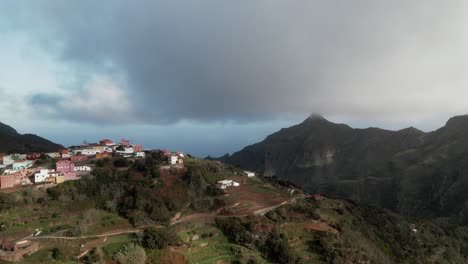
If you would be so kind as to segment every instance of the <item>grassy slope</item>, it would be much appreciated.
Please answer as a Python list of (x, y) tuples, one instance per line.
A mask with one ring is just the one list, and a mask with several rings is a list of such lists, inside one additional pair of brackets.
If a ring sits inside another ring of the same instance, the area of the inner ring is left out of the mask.
[[(408, 220), (390, 212), (337, 200), (326, 199), (318, 202), (309, 200), (305, 201), (298, 200), (295, 204), (283, 206), (264, 216), (253, 217), (258, 229), (267, 235), (272, 228), (285, 235), (291, 250), (306, 263), (346, 263), (362, 261), (369, 261), (373, 263), (463, 263), (467, 257), (468, 247), (468, 232), (466, 227), (461, 227), (440, 221), (435, 223)], [(101, 209), (87, 199), (69, 201), (24, 202), (32, 196), (37, 201), (44, 195), (41, 190), (33, 193), (20, 192), (8, 195), (9, 199), (14, 199), (17, 205), (12, 209), (3, 210), (0, 214), (0, 221), (7, 227), (0, 232), (1, 239), (19, 238), (31, 234), (37, 227), (48, 233), (59, 234), (79, 226), (84, 234), (96, 234), (112, 230), (131, 228), (129, 221), (116, 213), (112, 213)], [(147, 251), (148, 259), (155, 263), (172, 263), (229, 263), (233, 262), (246, 263), (254, 258), (257, 263), (275, 263), (257, 246), (234, 242), (214, 224), (214, 215), (209, 217), (195, 218), (177, 225), (178, 234), (183, 243), (179, 246), (168, 249)], [(232, 167), (216, 162), (192, 159), (187, 162), (188, 176), (176, 178), (177, 182), (167, 182), (175, 176), (161, 175), (155, 188), (164, 197), (177, 197), (185, 201), (187, 195), (196, 199), (207, 199), (205, 192), (197, 192), (197, 187), (203, 187), (219, 179), (229, 178), (240, 180), (240, 171)], [(226, 206), (238, 205), (229, 210), (228, 214), (242, 215), (258, 208), (272, 205), (292, 197), (285, 188), (255, 178), (246, 180), (241, 187), (228, 190), (228, 194), (207, 198), (222, 200)], [(69, 264), (81, 250), (79, 246), (83, 242), (87, 248), (99, 248), (105, 261), (111, 263), (112, 254), (128, 241), (134, 241), (133, 236), (124, 236), (66, 242), (50, 240), (43, 244), (42, 250), (25, 259), (22, 263), (62, 263), (51, 261), (51, 250), (56, 247), (60, 248)], [(200, 213), (189, 206), (182, 209), (185, 214)], [(179, 190), (183, 185), (187, 193), (172, 194), (170, 190)], [(418, 233), (411, 232), (413, 223)], [(230, 218), (225, 214), (222, 218)]]

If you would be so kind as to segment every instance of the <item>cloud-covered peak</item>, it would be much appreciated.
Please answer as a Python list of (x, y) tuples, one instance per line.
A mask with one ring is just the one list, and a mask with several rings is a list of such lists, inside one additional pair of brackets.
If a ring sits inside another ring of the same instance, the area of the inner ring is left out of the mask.
[[(465, 74), (467, 57), (466, 4), (462, 1), (410, 1), (400, 0), (383, 3), (369, 0), (349, 1), (314, 1), (278, 2), (274, 1), (222, 2), (209, 0), (192, 2), (142, 1), (137, 4), (127, 0), (107, 1), (49, 1), (34, 4), (17, 1), (0, 4), (0, 15), (8, 21), (7, 26), (0, 27), (4, 32), (21, 31), (35, 41), (29, 45), (39, 47), (62, 65), (67, 65), (69, 78), (78, 79), (81, 86), (62, 80), (60, 94), (43, 92), (31, 97), (31, 102), (36, 105), (51, 98), (57, 100), (37, 109), (47, 116), (100, 123), (115, 122), (115, 116), (142, 123), (167, 123), (189, 120), (208, 122), (224, 120), (248, 121), (269, 119), (284, 114), (304, 114), (317, 111), (328, 116), (335, 115), (358, 119), (399, 120), (403, 119), (422, 120), (438, 115), (450, 115), (466, 111), (468, 92)], [(108, 76), (106, 83), (95, 83), (94, 75)]]

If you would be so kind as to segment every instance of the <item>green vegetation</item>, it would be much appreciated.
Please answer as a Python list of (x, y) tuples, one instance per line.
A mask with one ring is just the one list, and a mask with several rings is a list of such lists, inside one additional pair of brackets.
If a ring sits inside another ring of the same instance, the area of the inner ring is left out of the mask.
[(163, 249), (170, 245), (174, 245), (179, 243), (179, 239), (176, 233), (171, 228), (159, 229), (152, 228), (144, 231), (142, 237), (138, 240), (141, 240), (141, 244), (146, 248), (151, 249)]
[(237, 244), (239, 244), (248, 248), (255, 248), (260, 251), (265, 258), (275, 263), (302, 263), (302, 261), (290, 247), (288, 243), (287, 236), (275, 229), (271, 232), (266, 230), (262, 232), (260, 228), (261, 220), (249, 217), (243, 218), (228, 218), (224, 219), (220, 218), (216, 218), (216, 224), (231, 241)]
[(227, 263), (256, 263), (260, 264), (267, 263), (262, 257), (257, 250), (245, 247), (232, 242), (215, 226), (211, 224), (189, 224), (179, 235), (183, 242), (190, 244), (190, 247), (182, 252), (188, 257), (190, 263), (208, 264), (215, 263), (219, 261), (223, 261)]
[(138, 245), (131, 243), (130, 244), (126, 244), (121, 247), (118, 251), (114, 253), (113, 258), (115, 260), (120, 264), (144, 264), (146, 261), (146, 253), (144, 249)]
[[(25, 258), (24, 263), (74, 263), (74, 257), (89, 249), (88, 254), (81, 259), (79, 263), (145, 263), (178, 263), (239, 263), (243, 264), (266, 263), (422, 263), (464, 263), (468, 257), (468, 228), (457, 224), (448, 217), (431, 221), (417, 219), (411, 221), (392, 212), (350, 202), (328, 199), (317, 201), (308, 198), (301, 201), (300, 194), (291, 196), (289, 191), (293, 186), (285, 182), (260, 178), (250, 179), (236, 191), (228, 191), (226, 196), (211, 184), (219, 179), (243, 177), (242, 171), (219, 162), (190, 158), (185, 170), (159, 168), (158, 157), (156, 153), (150, 160), (141, 159), (125, 167), (116, 168), (116, 159), (107, 160), (90, 175), (78, 181), (67, 182), (56, 187), (45, 190), (29, 190), (8, 194), (0, 193), (0, 235), (2, 239), (11, 240), (31, 235), (37, 229), (42, 230), (42, 235), (73, 236), (100, 234), (111, 231), (132, 229), (132, 226), (145, 226), (145, 230), (132, 234), (71, 240), (49, 240), (41, 245), (41, 250)], [(293, 197), (298, 199), (292, 204), (287, 204), (262, 216), (229, 217), (229, 213), (240, 215), (251, 213), (255, 209), (279, 204)], [(192, 220), (169, 226), (169, 221), (177, 211), (183, 218), (188, 213), (197, 213)], [(214, 209), (228, 207), (218, 216), (213, 225)], [(147, 228), (164, 223), (167, 227)]]

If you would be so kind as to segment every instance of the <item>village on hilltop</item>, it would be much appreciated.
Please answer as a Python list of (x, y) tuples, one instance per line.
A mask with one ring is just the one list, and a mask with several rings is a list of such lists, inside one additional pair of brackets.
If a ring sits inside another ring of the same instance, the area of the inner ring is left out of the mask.
[[(58, 152), (40, 153), (18, 153), (12, 154), (0, 153), (0, 192), (14, 192), (22, 188), (49, 188), (68, 181), (79, 180), (82, 176), (90, 174), (100, 161), (113, 158), (114, 160), (123, 159), (134, 161), (138, 159), (142, 159), (156, 151), (161, 155), (163, 161), (161, 169), (168, 170), (172, 168), (179, 169), (184, 168), (184, 159), (191, 159), (191, 155), (186, 155), (182, 152), (173, 152), (166, 150), (144, 150), (142, 145), (132, 144), (129, 140), (123, 139), (119, 142), (114, 142), (109, 139), (103, 139), (96, 143), (84, 143), (78, 146), (73, 146), (59, 150)], [(26, 238), (15, 241), (2, 240), (0, 246), (0, 259), (10, 261), (21, 261), (25, 255), (29, 255), (39, 250), (38, 242)], [(224, 179), (216, 183), (216, 187), (224, 191), (231, 188), (240, 186), (240, 183), (229, 179)], [(248, 178), (255, 176), (255, 172), (243, 171)], [(42, 231), (37, 229), (30, 237), (37, 237)]]
[[(65, 148), (57, 152), (42, 153), (10, 154), (0, 153), (0, 190), (9, 189), (15, 190), (17, 188), (24, 186), (31, 186), (35, 188), (45, 188), (54, 186), (67, 181), (80, 179), (84, 175), (91, 173), (96, 161), (103, 159), (115, 157), (120, 157), (128, 159), (134, 159), (145, 158), (146, 154), (149, 150), (144, 150), (142, 145), (136, 144), (132, 144), (128, 139), (123, 139), (119, 142), (114, 142), (109, 139), (103, 139), (96, 143), (85, 143), (81, 145)], [(183, 152), (173, 152), (166, 150), (161, 150), (169, 166), (183, 166), (185, 156)], [(239, 186), (239, 183), (228, 180), (219, 181), (217, 185), (220, 189)], [(245, 170), (246, 176), (251, 177), (255, 176), (255, 173)]]
[[(84, 144), (63, 149), (57, 152), (41, 153), (24, 153), (10, 154), (0, 153), (0, 189), (13, 189), (24, 186), (32, 186), (35, 188), (47, 188), (67, 181), (79, 179), (82, 176), (90, 173), (93, 169), (95, 162), (102, 159), (114, 157), (120, 157), (128, 159), (135, 159), (144, 158), (146, 155), (142, 145), (136, 144), (132, 144), (129, 140), (123, 139), (119, 142), (114, 142), (109, 139), (103, 139), (98, 143)], [(163, 149), (162, 152), (166, 158), (169, 165), (183, 164), (184, 152), (171, 152)]]

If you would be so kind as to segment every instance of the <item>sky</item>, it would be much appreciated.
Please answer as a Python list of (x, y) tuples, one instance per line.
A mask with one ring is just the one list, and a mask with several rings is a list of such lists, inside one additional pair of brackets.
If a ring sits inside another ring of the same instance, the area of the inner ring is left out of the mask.
[(330, 1), (304, 0), (283, 1), (275, 0), (239, 1), (202, 0), (198, 1), (127, 0), (77, 1), (46, 0), (36, 1), (0, 0), (0, 121), (12, 126), (22, 133), (34, 133), (64, 145), (79, 144), (85, 140), (91, 142), (104, 138), (119, 139), (128, 138), (149, 148), (165, 148), (183, 151), (201, 156), (217, 156), (237, 151), (280, 129), (300, 122), (312, 113), (319, 113), (334, 122), (347, 123), (354, 127), (378, 127), (397, 129), (412, 126), (428, 131), (439, 128), (452, 116), (468, 113), (468, 27), (468, 4), (462, 0), (415, 0), (411, 1), (337, 0)]

